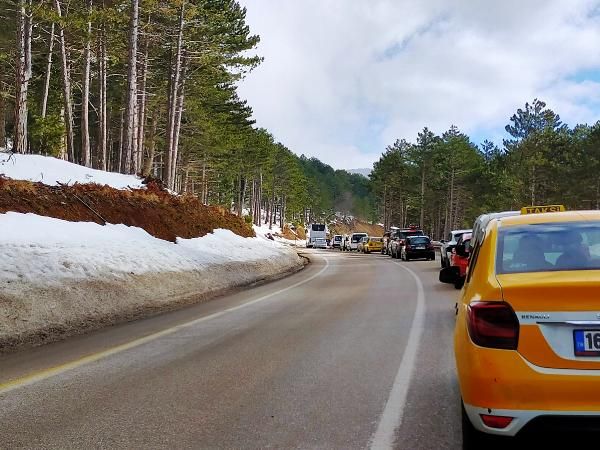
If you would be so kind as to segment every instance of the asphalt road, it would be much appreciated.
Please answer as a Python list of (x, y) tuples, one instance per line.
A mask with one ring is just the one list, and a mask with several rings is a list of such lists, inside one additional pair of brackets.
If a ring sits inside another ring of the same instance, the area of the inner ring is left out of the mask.
[(401, 262), (379, 255), (348, 254), (337, 251), (312, 251), (312, 263), (299, 274), (179, 311), (111, 328), (36, 349), (0, 357), (0, 449), (9, 448), (353, 448), (449, 449), (461, 447), (459, 396), (455, 379), (452, 346), (456, 290), (437, 281), (439, 262)]

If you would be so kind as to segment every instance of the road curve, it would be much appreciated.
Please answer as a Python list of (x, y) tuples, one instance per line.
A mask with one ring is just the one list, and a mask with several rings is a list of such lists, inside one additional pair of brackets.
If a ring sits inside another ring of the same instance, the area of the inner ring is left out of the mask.
[(178, 311), (111, 328), (36, 349), (0, 357), (0, 448), (400, 448), (407, 449), (460, 448), (460, 414), (451, 343), (456, 290), (437, 281), (438, 264), (429, 262), (399, 262), (380, 255), (347, 254), (335, 251), (311, 251), (312, 263), (302, 272), (281, 280)]

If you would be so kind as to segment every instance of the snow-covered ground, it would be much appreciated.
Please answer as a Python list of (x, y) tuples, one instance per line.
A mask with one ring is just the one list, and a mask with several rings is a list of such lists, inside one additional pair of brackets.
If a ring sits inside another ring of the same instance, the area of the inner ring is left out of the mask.
[(143, 188), (142, 179), (136, 176), (102, 171), (89, 168), (68, 162), (60, 159), (38, 155), (25, 155), (0, 152), (0, 174), (12, 179), (39, 182), (48, 185), (67, 184), (71, 185), (77, 183), (83, 184), (88, 183), (96, 183), (102, 185), (108, 185), (117, 189)]
[[(201, 238), (179, 239), (174, 243), (155, 238), (141, 228), (108, 224), (104, 226), (89, 222), (71, 222), (31, 214), (9, 213), (0, 214), (0, 335), (0, 346), (33, 343), (144, 315), (150, 312), (172, 308), (183, 303), (196, 302), (228, 289), (279, 276), (302, 267), (303, 262), (294, 249), (284, 243), (267, 239), (261, 227), (255, 238), (243, 238), (228, 230), (219, 229)], [(83, 183), (95, 183), (121, 189), (144, 187), (139, 177), (95, 170), (50, 157), (0, 153), (0, 175), (14, 179), (41, 182), (48, 185)]]
[(155, 238), (139, 228), (122, 225), (100, 225), (88, 222), (70, 222), (38, 215), (10, 212), (0, 215), (0, 327), (0, 345), (19, 345), (24, 342), (37, 342), (40, 335), (45, 339), (57, 335), (77, 333), (84, 329), (143, 315), (147, 312), (171, 308), (178, 304), (195, 301), (230, 288), (278, 276), (302, 267), (302, 260), (291, 247), (262, 237), (243, 238), (227, 230), (217, 230), (201, 238), (179, 239), (174, 243)]
[(228, 230), (218, 229), (203, 237), (191, 239), (177, 239), (177, 244), (153, 237), (141, 228), (109, 224), (103, 226), (92, 222), (70, 222), (38, 215), (9, 212), (0, 216), (0, 251), (3, 256), (0, 260), (0, 280), (25, 281), (32, 283), (60, 283), (66, 279), (76, 280), (112, 277), (149, 272), (176, 272), (200, 270), (208, 266), (234, 262), (257, 261), (286, 257), (289, 262), (297, 261), (298, 256), (285, 245), (260, 237), (243, 238)]

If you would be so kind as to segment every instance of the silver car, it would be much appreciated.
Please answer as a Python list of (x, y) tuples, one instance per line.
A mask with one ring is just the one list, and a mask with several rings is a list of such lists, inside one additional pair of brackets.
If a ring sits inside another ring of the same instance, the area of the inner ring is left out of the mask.
[(465, 229), (461, 230), (454, 230), (450, 232), (445, 240), (441, 240), (440, 255), (440, 263), (442, 268), (449, 267), (450, 263), (450, 258), (449, 256), (452, 250), (456, 245), (458, 240), (463, 234), (472, 232), (472, 229)]
[(315, 238), (313, 242), (313, 248), (317, 248), (326, 249), (327, 247), (327, 240), (324, 238)]

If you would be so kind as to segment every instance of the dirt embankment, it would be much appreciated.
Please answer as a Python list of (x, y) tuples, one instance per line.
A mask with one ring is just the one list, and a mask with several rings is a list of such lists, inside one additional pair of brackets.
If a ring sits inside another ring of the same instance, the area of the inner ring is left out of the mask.
[(187, 238), (201, 237), (218, 228), (228, 229), (243, 237), (251, 237), (255, 235), (253, 230), (240, 218), (220, 208), (203, 205), (198, 199), (192, 196), (173, 196), (154, 181), (149, 182), (146, 189), (119, 190), (110, 187), (93, 184), (76, 184), (72, 186), (50, 186), (42, 184), (8, 179), (0, 176), (0, 213), (11, 211), (23, 213), (31, 213), (74, 222), (83, 221), (100, 223), (122, 224), (142, 228), (154, 237), (174, 242), (176, 237)]

